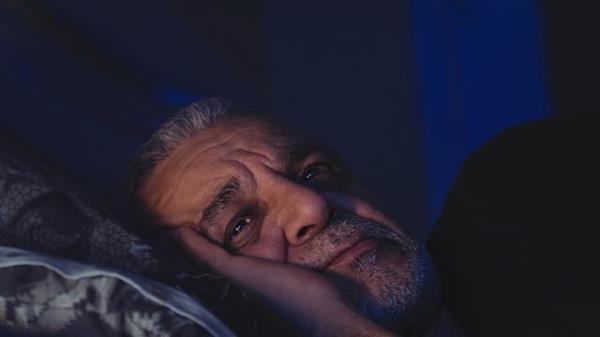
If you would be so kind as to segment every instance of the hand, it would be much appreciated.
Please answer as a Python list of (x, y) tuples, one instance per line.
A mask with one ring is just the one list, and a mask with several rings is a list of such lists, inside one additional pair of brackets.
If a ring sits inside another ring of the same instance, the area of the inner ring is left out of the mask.
[(219, 246), (211, 242), (193, 229), (186, 227), (182, 227), (177, 230), (177, 237), (181, 245), (197, 263), (206, 264), (222, 275), (229, 278), (244, 288), (258, 295), (279, 312), (283, 313), (285, 318), (307, 335), (328, 337), (337, 336), (353, 337), (364, 336), (373, 336), (390, 337), (394, 335), (375, 324), (355, 311), (352, 306), (346, 303), (338, 289), (323, 276), (307, 268), (257, 258), (231, 254)]

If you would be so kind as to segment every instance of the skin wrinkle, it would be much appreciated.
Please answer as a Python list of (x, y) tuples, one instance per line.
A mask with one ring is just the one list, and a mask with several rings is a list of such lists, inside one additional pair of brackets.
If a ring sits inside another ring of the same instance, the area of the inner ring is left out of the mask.
[[(185, 163), (182, 173), (187, 171), (191, 165), (193, 165), (196, 159), (196, 156), (188, 157), (185, 150), (191, 147), (199, 147), (204, 151), (213, 151), (217, 148), (222, 147), (229, 141), (242, 132), (240, 131), (236, 132), (226, 133), (221, 133), (222, 142), (213, 145), (206, 148), (202, 149), (202, 138), (194, 137), (184, 140), (178, 147), (174, 149), (170, 155), (157, 165), (151, 176), (161, 171), (165, 163), (175, 161), (172, 165), (176, 166), (182, 162)], [(164, 208), (171, 198), (171, 195), (175, 189), (179, 186), (182, 175), (179, 175), (173, 186), (175, 187), (167, 192), (166, 199), (160, 204), (154, 206), (159, 206), (160, 208)], [(154, 201), (158, 203), (161, 199)], [(214, 126), (216, 129), (217, 125)]]
[(359, 239), (387, 239), (395, 241), (403, 247), (412, 246), (415, 244), (412, 240), (368, 219), (352, 217), (346, 211), (339, 211), (334, 214), (332, 221), (317, 235), (307, 244), (306, 251), (313, 252), (312, 256), (308, 255), (308, 258), (304, 258), (307, 267), (315, 269), (322, 269), (327, 262), (327, 259), (335, 249), (346, 242), (351, 241), (353, 242)]
[(240, 185), (239, 180), (235, 177), (229, 179), (228, 182), (219, 188), (218, 191), (209, 204), (204, 210), (201, 211), (202, 215), (199, 226), (201, 226), (206, 223), (211, 226), (210, 222), (233, 200), (239, 197), (240, 189)]
[[(179, 172), (173, 184), (174, 188), (170, 188), (163, 198), (156, 200), (154, 205), (162, 209), (166, 208), (171, 203), (173, 198), (172, 195), (176, 189), (183, 184), (182, 180), (187, 172), (194, 171), (189, 169), (200, 159), (195, 156), (190, 157), (184, 156), (185, 152), (180, 150), (175, 152), (172, 160), (176, 161), (171, 165), (183, 165), (183, 168)], [(239, 168), (243, 176), (251, 178), (252, 185), (255, 187), (256, 183), (250, 171), (242, 164), (239, 161), (231, 160), (223, 162)], [(197, 146), (199, 141), (197, 140), (190, 145), (186, 144), (181, 146), (184, 147)], [(222, 145), (218, 145), (207, 148), (213, 150), (225, 147)], [(218, 180), (224, 177), (229, 177), (229, 175), (217, 176), (214, 180)], [(194, 224), (198, 221), (186, 221), (187, 224)], [(164, 222), (173, 222), (174, 219), (169, 220), (164, 218)], [(164, 168), (157, 167), (157, 172)], [(182, 224), (184, 223), (180, 222), (178, 223)]]
[[(197, 159), (197, 157), (192, 157), (186, 162), (182, 170), (180, 175), (178, 175), (177, 179), (174, 184), (174, 186), (178, 187), (182, 182), (181, 181), (183, 178), (184, 173), (189, 171), (191, 166), (196, 163), (195, 162)], [(181, 155), (180, 154), (181, 161), (185, 161), (185, 156)], [(209, 151), (211, 149), (210, 148), (205, 150), (205, 151)], [(218, 145), (214, 147), (217, 148), (221, 145)], [(169, 200), (165, 201), (168, 202), (168, 201)], [(188, 145), (191, 146), (193, 145)]]
[[(195, 156), (187, 160), (182, 157), (182, 153), (185, 153), (185, 149), (191, 146), (199, 147), (197, 151), (208, 152), (208, 150), (214, 150), (218, 148), (229, 148), (220, 144), (209, 146), (203, 145), (201, 138), (198, 138), (187, 142), (177, 149), (173, 155), (176, 164), (186, 163), (182, 172), (189, 170), (190, 165), (195, 163), (199, 159)], [(225, 141), (234, 141), (237, 143), (245, 143), (238, 140), (245, 130), (246, 131), (253, 129), (247, 126), (239, 131), (233, 132), (227, 136), (221, 136), (217, 137), (216, 141), (220, 141), (222, 138)], [(243, 150), (237, 149), (236, 149), (226, 154), (231, 156), (237, 152), (241, 153), (257, 153), (254, 151)], [(276, 151), (269, 151), (281, 156), (281, 146), (275, 146)], [(162, 208), (171, 201), (170, 194), (173, 191), (171, 190), (168, 196), (168, 199), (163, 201)], [(275, 158), (264, 155), (258, 155), (267, 161), (271, 161)], [(183, 173), (178, 176), (176, 185), (180, 185), (184, 175)], [(271, 146), (273, 142), (265, 142), (264, 139), (269, 137), (262, 137), (258, 139), (264, 142)], [(270, 167), (273, 171), (277, 171), (280, 167), (274, 167), (267, 164), (266, 166)], [(248, 171), (244, 166), (238, 162), (238, 166), (246, 171)], [(229, 147), (235, 147), (235, 145), (231, 145)], [(235, 161), (231, 161), (230, 163), (235, 163)], [(278, 134), (276, 133), (267, 133), (270, 134)], [(275, 163), (279, 163), (278, 159)], [(252, 185), (256, 185), (255, 181)]]
[[(197, 159), (196, 157), (188, 157), (184, 155), (185, 153), (183, 150), (187, 147), (196, 146), (199, 144), (194, 144), (193, 138), (189, 140), (192, 144), (186, 144), (185, 142), (181, 145), (182, 151), (178, 151), (176, 150), (173, 154), (175, 162), (173, 165), (178, 166), (183, 164), (183, 169), (181, 170), (182, 174), (178, 175), (173, 185), (177, 188), (180, 185), (183, 172), (187, 172), (192, 165), (194, 164)], [(171, 195), (167, 195), (167, 200), (165, 203), (170, 199)], [(221, 145), (216, 145), (215, 147), (223, 146)], [(209, 151), (210, 149), (205, 149), (205, 151)], [(172, 193), (173, 190), (169, 191)], [(162, 206), (164, 207), (164, 203)]]
[[(198, 223), (204, 208), (222, 185), (233, 177), (237, 177), (240, 183), (239, 200), (234, 201), (215, 218), (216, 226), (206, 233), (212, 241), (221, 242), (227, 226), (236, 209), (252, 204), (260, 205), (262, 223), (251, 223), (241, 233), (236, 242), (248, 243), (236, 253), (250, 256), (307, 267), (330, 278), (365, 315), (383, 324), (415, 325), (410, 319), (434, 306), (436, 289), (424, 294), (424, 284), (433, 288), (437, 286), (427, 254), (423, 247), (412, 240), (393, 222), (372, 206), (363, 196), (362, 189), (349, 174), (332, 171), (319, 174), (314, 181), (304, 183), (298, 176), (299, 170), (314, 160), (324, 161), (336, 167), (338, 158), (330, 158), (327, 149), (305, 153), (295, 152), (297, 163), (290, 163), (291, 150), (298, 150), (309, 142), (286, 136), (272, 125), (245, 119), (242, 121), (220, 122), (187, 141), (157, 167), (142, 190), (140, 199), (146, 201), (166, 226), (176, 227), (186, 223)], [(362, 239), (373, 239), (377, 246), (350, 262), (327, 266), (341, 250)]]

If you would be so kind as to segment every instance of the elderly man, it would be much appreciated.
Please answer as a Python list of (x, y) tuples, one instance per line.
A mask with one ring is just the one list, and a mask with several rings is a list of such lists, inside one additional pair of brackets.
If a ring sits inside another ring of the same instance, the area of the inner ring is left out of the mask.
[(145, 146), (134, 168), (133, 190), (147, 220), (156, 225), (173, 229), (182, 246), (194, 260), (211, 268), (261, 297), (304, 335), (317, 336), (454, 336), (459, 332), (441, 306), (437, 277), (427, 252), (421, 244), (408, 237), (400, 227), (368, 201), (356, 179), (349, 173), (332, 151), (323, 146), (297, 136), (264, 118), (244, 113), (221, 100), (209, 99), (192, 104), (181, 111), (159, 129)]

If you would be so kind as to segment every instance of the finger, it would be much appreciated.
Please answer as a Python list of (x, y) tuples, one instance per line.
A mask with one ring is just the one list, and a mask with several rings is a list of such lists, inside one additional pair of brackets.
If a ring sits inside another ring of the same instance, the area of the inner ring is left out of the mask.
[(313, 322), (334, 312), (345, 312), (344, 317), (354, 317), (354, 312), (345, 306), (336, 288), (321, 275), (308, 269), (287, 264), (258, 258), (238, 255), (232, 255), (224, 249), (190, 228), (180, 228), (178, 232), (178, 238), (183, 248), (198, 262), (207, 264), (219, 273), (235, 282), (247, 290), (260, 296), (293, 324), (297, 325), (302, 329), (307, 330), (309, 335), (315, 335), (312, 330), (316, 328)]
[[(245, 281), (243, 283), (256, 283), (251, 280), (258, 277), (261, 281), (266, 274), (281, 272), (280, 266), (273, 265), (272, 261), (238, 255), (234, 256), (193, 229), (186, 227), (182, 227), (177, 230), (178, 238), (182, 246), (191, 256), (197, 262), (206, 264), (220, 273), (235, 280)], [(281, 266), (281, 263), (276, 264)]]
[(258, 258), (231, 254), (221, 247), (211, 242), (192, 228), (183, 227), (178, 230), (179, 238), (181, 245), (197, 262), (207, 264), (217, 272), (239, 283), (245, 288), (270, 297), (285, 294), (299, 294), (306, 288), (319, 289), (326, 293), (331, 290), (331, 285), (314, 272), (304, 268)]
[(182, 248), (197, 262), (201, 264), (205, 264), (219, 272), (222, 272), (223, 266), (227, 264), (231, 257), (231, 255), (226, 250), (210, 241), (205, 237), (197, 232), (193, 228), (187, 227), (181, 227), (176, 230), (176, 233), (175, 237), (179, 242)]

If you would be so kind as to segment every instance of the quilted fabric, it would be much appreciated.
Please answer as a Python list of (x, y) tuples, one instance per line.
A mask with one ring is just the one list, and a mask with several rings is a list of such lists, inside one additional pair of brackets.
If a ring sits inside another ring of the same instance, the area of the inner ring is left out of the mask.
[(68, 257), (87, 262), (118, 267), (132, 271), (147, 274), (153, 274), (157, 272), (160, 263), (152, 253), (150, 247), (141, 240), (125, 231), (105, 214), (90, 205), (83, 196), (61, 179), (22, 158), (18, 158), (7, 150), (0, 148), (0, 245), (16, 246)]

